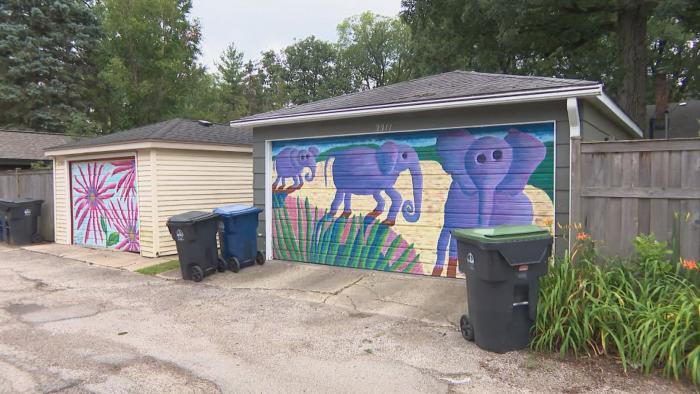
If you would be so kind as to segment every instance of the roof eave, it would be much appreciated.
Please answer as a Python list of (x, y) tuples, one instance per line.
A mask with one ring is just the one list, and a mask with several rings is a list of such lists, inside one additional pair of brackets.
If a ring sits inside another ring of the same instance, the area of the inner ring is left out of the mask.
[(619, 124), (623, 126), (631, 135), (638, 137), (643, 138), (644, 134), (642, 130), (623, 109), (618, 106), (607, 94), (601, 92), (601, 94), (594, 97), (596, 103), (603, 107), (606, 111), (617, 119)]
[(62, 146), (46, 149), (44, 154), (47, 157), (65, 156), (109, 152), (132, 151), (142, 149), (167, 149), (190, 150), (202, 150), (252, 153), (252, 146), (247, 144), (229, 144), (219, 143), (169, 141), (148, 139), (148, 140), (118, 142), (83, 146)]
[(565, 99), (571, 97), (591, 97), (603, 94), (601, 84), (580, 87), (572, 87), (513, 92), (501, 94), (484, 95), (420, 101), (400, 104), (391, 104), (302, 113), (293, 115), (249, 120), (237, 120), (229, 122), (232, 127), (248, 126), (257, 127), (311, 122), (377, 115), (392, 114), (416, 111), (459, 108), (475, 106), (506, 104), (523, 102), (546, 101), (556, 99)]

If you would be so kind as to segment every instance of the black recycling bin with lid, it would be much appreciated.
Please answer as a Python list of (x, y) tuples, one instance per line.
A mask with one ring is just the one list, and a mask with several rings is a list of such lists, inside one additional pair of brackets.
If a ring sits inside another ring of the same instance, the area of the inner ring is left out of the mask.
[(38, 230), (38, 219), (41, 215), (41, 208), (43, 200), (27, 198), (21, 198), (19, 199), (0, 199), (0, 231), (2, 231), (1, 240), (10, 244), (19, 245), (42, 242), (43, 240)]
[(223, 261), (219, 260), (217, 249), (216, 238), (218, 223), (218, 215), (210, 212), (196, 211), (190, 211), (169, 218), (167, 225), (173, 239), (175, 240), (183, 279), (198, 282), (208, 275), (217, 271), (223, 271), (224, 267)]
[(217, 208), (212, 211), (220, 216), (219, 235), (222, 259), (227, 263), (228, 268), (234, 272), (238, 272), (240, 268), (257, 264), (263, 265), (265, 261), (263, 254), (257, 250), (257, 238), (258, 216), (262, 209), (252, 206), (236, 204)]
[(466, 340), (474, 341), (481, 349), (501, 353), (527, 347), (530, 339), (530, 331), (536, 316), (539, 288), (539, 278), (547, 273), (549, 259), (552, 248), (552, 237), (548, 230), (534, 225), (505, 225), (496, 227), (453, 230), (452, 235), (458, 240), (458, 254), (460, 271), (465, 272), (468, 298), (468, 315), (463, 315), (460, 321), (460, 329)]

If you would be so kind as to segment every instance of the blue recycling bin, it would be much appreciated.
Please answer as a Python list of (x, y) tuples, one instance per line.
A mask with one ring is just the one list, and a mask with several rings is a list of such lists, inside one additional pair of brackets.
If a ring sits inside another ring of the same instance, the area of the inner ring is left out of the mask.
[(238, 272), (243, 267), (250, 266), (256, 263), (262, 265), (265, 261), (263, 254), (257, 250), (257, 237), (258, 215), (262, 210), (252, 206), (235, 204), (216, 208), (213, 212), (219, 215), (220, 219), (219, 230), (219, 238), (222, 257), (227, 264), (229, 269), (234, 272)]

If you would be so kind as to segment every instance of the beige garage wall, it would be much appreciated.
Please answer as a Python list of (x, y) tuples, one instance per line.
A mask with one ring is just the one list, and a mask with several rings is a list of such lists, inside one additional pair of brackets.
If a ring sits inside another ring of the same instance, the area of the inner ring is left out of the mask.
[(54, 158), (53, 171), (54, 169), (54, 232), (55, 242), (61, 244), (71, 244), (69, 227), (72, 225), (70, 221), (68, 178), (68, 165), (64, 156), (59, 156)]
[[(247, 152), (188, 151), (184, 150), (157, 149), (151, 152), (151, 165), (155, 162), (152, 193), (155, 197), (157, 210), (156, 217), (156, 228), (157, 238), (153, 240), (154, 248), (159, 256), (176, 254), (176, 246), (167, 228), (166, 223), (169, 217), (186, 211), (197, 210), (209, 211), (218, 206), (230, 204), (253, 204), (253, 194), (252, 153)], [(144, 194), (144, 205), (141, 206), (142, 212), (146, 213), (146, 205), (151, 203)], [(144, 241), (144, 226), (142, 222), (142, 245)], [(147, 256), (145, 247), (142, 246), (142, 255)]]
[[(156, 257), (176, 254), (176, 248), (166, 225), (168, 218), (177, 214), (193, 210), (202, 210), (209, 211), (216, 207), (231, 204), (252, 204), (253, 200), (252, 149), (245, 147), (231, 148), (225, 147), (215, 148), (211, 150), (196, 150), (153, 148), (131, 151), (137, 158), (137, 182), (140, 224), (141, 254), (146, 257)], [(57, 156), (54, 161), (55, 181), (55, 242), (63, 244), (71, 244), (70, 194), (69, 185), (69, 163), (73, 160), (100, 158), (125, 154), (120, 153), (78, 156)]]

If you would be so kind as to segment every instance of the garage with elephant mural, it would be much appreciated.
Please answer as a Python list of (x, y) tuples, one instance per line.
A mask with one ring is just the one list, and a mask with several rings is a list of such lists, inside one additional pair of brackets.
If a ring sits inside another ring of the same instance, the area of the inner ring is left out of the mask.
[(535, 224), (551, 227), (554, 218), (555, 122), (542, 122), (492, 126), (440, 129), (277, 141), (271, 142), (272, 168), (270, 181), (272, 193), (272, 258), (338, 266), (447, 277), (461, 277), (458, 267), (456, 242), (450, 235), (451, 229), (481, 227), (505, 224)]

